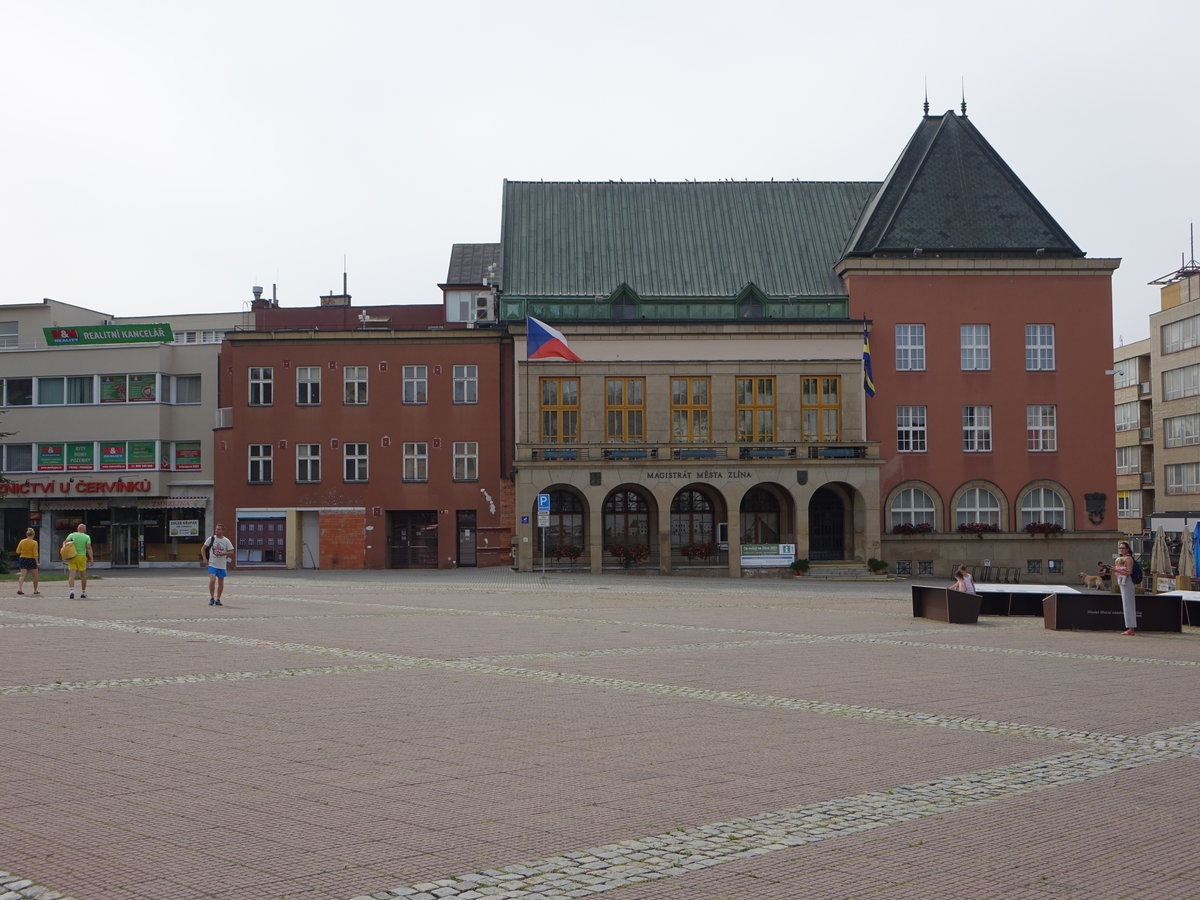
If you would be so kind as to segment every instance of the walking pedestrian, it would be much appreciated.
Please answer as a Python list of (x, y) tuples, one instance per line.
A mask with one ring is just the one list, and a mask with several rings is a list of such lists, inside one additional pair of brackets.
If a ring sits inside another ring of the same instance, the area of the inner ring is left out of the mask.
[(33, 595), (39, 595), (39, 547), (33, 528), (27, 528), (25, 538), (18, 543), (16, 553), (18, 558), (17, 563), (20, 570), (18, 578), (17, 595), (24, 595), (23, 587), (28, 573), (32, 573), (31, 577), (33, 588)]
[(69, 599), (75, 599), (75, 593), (74, 586), (76, 573), (80, 575), (81, 587), (81, 599), (87, 599), (87, 567), (94, 562), (91, 537), (87, 533), (87, 525), (81, 522), (73, 533), (68, 534), (62, 545), (73, 543), (75, 548), (75, 555), (67, 559)]
[(235, 566), (234, 545), (224, 534), (223, 524), (216, 524), (213, 535), (208, 538), (202, 546), (201, 557), (207, 566), (209, 575), (209, 606), (222, 606), (222, 598), (228, 567)]

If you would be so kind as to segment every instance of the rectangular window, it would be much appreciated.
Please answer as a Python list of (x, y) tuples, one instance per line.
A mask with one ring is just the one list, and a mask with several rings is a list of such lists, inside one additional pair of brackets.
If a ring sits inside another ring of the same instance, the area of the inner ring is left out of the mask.
[(740, 442), (770, 442), (775, 440), (775, 376), (763, 377), (740, 377), (736, 379), (736, 416), (737, 430), (736, 439)]
[(1189, 494), (1200, 493), (1200, 462), (1190, 462), (1164, 466), (1167, 485), (1166, 494)]
[(961, 367), (962, 371), (981, 371), (990, 369), (990, 325), (984, 324), (960, 325), (960, 347)]
[(173, 378), (174, 404), (199, 404), (201, 400), (202, 375), (181, 375)]
[(68, 376), (66, 380), (66, 403), (71, 404), (91, 404), (95, 402), (95, 376)]
[(1057, 450), (1056, 431), (1056, 407), (1052, 405), (1029, 405), (1027, 409), (1027, 449), (1031, 452), (1052, 452)]
[(38, 377), (37, 382), (37, 405), (62, 405), (65, 401), (65, 379), (61, 377)]
[(296, 368), (296, 405), (313, 406), (320, 405), (321, 367), (317, 366), (301, 366)]
[(1138, 372), (1137, 361), (1133, 359), (1127, 359), (1115, 363), (1113, 367), (1115, 371), (1114, 382), (1114, 389), (1132, 386), (1137, 383), (1137, 378)]
[(253, 483), (272, 483), (272, 444), (249, 444), (248, 449), (248, 482)]
[(4, 378), (0, 383), (3, 390), (3, 404), (9, 406), (27, 406), (33, 404), (33, 379), (29, 377)]
[(963, 443), (963, 452), (990, 452), (992, 448), (991, 406), (964, 406), (962, 411)]
[(1163, 372), (1163, 399), (1167, 401), (1193, 396), (1200, 395), (1200, 363)]
[(403, 403), (408, 405), (427, 404), (428, 381), (427, 367), (423, 365), (405, 365), (402, 370), (403, 388)]
[(1161, 330), (1162, 353), (1167, 354), (1181, 351), (1200, 345), (1200, 315), (1195, 315), (1163, 326)]
[(249, 394), (248, 403), (252, 406), (268, 406), (273, 404), (273, 367), (249, 367)]
[(3, 453), (3, 471), (7, 473), (33, 472), (33, 444), (6, 444), (0, 446)]
[(478, 442), (453, 442), (453, 480), (458, 481), (473, 481), (478, 480)]
[(540, 378), (540, 389), (541, 441), (548, 443), (575, 443), (579, 441), (579, 428), (580, 410), (578, 377), (566, 378)]
[(710, 379), (706, 375), (697, 377), (677, 377), (671, 379), (671, 400), (672, 438), (673, 442), (688, 443), (708, 442), (710, 438)]
[(606, 378), (606, 440), (610, 442), (641, 442), (645, 440), (644, 422), (645, 416), (645, 379), (641, 377), (632, 378)]
[(1119, 518), (1142, 518), (1142, 493), (1139, 489), (1132, 491), (1117, 491), (1117, 512)]
[(1116, 432), (1135, 430), (1140, 427), (1140, 413), (1138, 400), (1119, 404), (1114, 407), (1115, 411), (1115, 428)]
[(159, 396), (157, 388), (157, 373), (138, 373), (128, 375), (128, 402), (155, 402)]
[(1050, 324), (1046, 325), (1026, 324), (1025, 329), (1026, 371), (1047, 371), (1055, 369), (1055, 352), (1054, 325)]
[(801, 377), (801, 405), (802, 441), (841, 441), (840, 376)]
[(923, 406), (898, 406), (896, 412), (897, 434), (897, 452), (927, 452), (927, 408)]
[(453, 403), (458, 404), (476, 404), (478, 400), (478, 367), (474, 365), (454, 365), (453, 370)]
[(403, 447), (403, 480), (409, 482), (423, 482), (428, 481), (428, 444), (424, 442), (404, 442)]
[(296, 482), (320, 482), (320, 445), (316, 443), (296, 443)]
[(1141, 470), (1141, 449), (1139, 445), (1116, 447), (1116, 474), (1138, 474)]
[(1166, 418), (1164, 422), (1165, 446), (1169, 448), (1174, 447), (1192, 446), (1200, 444), (1200, 413)]
[(344, 451), (344, 482), (366, 482), (368, 478), (368, 443), (345, 443), (343, 447)]
[(344, 376), (344, 405), (365, 405), (368, 401), (368, 366), (345, 366), (343, 370)]
[(5, 322), (0, 322), (0, 348), (14, 348), (18, 346), (18, 322), (14, 321), (7, 321)]
[(925, 371), (925, 324), (897, 324), (896, 329), (896, 371)]

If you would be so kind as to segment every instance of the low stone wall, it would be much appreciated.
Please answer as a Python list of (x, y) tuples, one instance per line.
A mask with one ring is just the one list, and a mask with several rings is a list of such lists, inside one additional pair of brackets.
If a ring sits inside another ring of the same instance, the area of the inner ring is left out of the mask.
[[(1096, 574), (1098, 560), (1111, 563), (1118, 541), (1124, 539), (1125, 535), (1115, 532), (1069, 532), (1053, 535), (1031, 535), (1023, 533), (1014, 533), (897, 535), (885, 534), (881, 536), (882, 558), (888, 562), (890, 574), (903, 574), (903, 563), (910, 563), (912, 576), (929, 575), (948, 578), (958, 565), (981, 566), (988, 560), (993, 567), (1011, 567), (1019, 569), (1022, 582), (1080, 584), (1079, 573)], [(1038, 561), (1041, 572), (1029, 572), (1030, 561)], [(1061, 569), (1051, 569), (1050, 561), (1061, 562)]]

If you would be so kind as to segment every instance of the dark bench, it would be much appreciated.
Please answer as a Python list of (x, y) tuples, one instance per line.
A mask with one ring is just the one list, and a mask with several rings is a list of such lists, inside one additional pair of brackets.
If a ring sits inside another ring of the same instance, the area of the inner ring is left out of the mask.
[[(1075, 593), (1071, 594), (1054, 593), (1045, 598), (1045, 628), (1053, 630), (1069, 629), (1119, 631), (1125, 628), (1120, 595)], [(1182, 596), (1163, 595), (1142, 595), (1136, 598), (1137, 630), (1166, 632), (1182, 632), (1184, 602)]]
[(955, 624), (977, 624), (981, 606), (981, 597), (957, 591), (951, 588), (914, 585), (910, 588), (912, 592), (913, 614), (914, 618), (928, 618)]

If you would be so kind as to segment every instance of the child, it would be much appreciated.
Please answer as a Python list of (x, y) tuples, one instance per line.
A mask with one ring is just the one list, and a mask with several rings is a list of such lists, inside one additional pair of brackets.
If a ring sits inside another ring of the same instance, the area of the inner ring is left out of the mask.
[(954, 572), (955, 583), (951, 587), (958, 591), (974, 595), (977, 594), (973, 578), (965, 566), (959, 566)]

